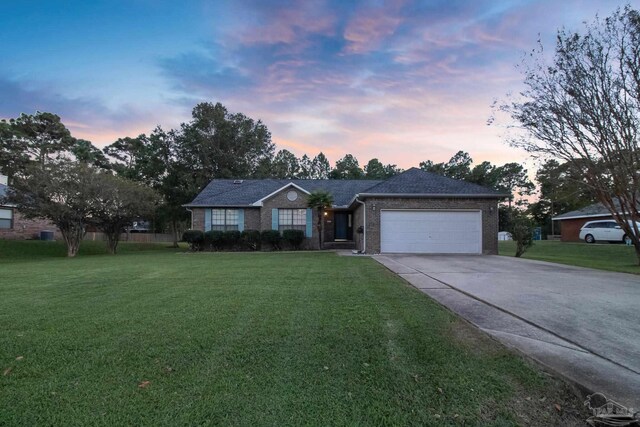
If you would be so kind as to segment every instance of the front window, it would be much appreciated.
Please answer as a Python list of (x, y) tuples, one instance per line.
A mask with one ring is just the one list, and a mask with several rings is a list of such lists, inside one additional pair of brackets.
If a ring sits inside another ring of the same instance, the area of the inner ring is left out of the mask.
[(2, 208), (4, 209), (0, 209), (0, 229), (11, 229), (13, 224), (12, 225), (13, 217), (13, 210), (11, 209), (6, 209)]
[(295, 230), (300, 230), (304, 232), (306, 231), (306, 209), (279, 209), (278, 213), (279, 223), (279, 231), (288, 230), (292, 229)]
[(222, 231), (229, 231), (238, 230), (238, 209), (212, 209), (212, 213), (211, 217), (212, 221), (211, 230)]

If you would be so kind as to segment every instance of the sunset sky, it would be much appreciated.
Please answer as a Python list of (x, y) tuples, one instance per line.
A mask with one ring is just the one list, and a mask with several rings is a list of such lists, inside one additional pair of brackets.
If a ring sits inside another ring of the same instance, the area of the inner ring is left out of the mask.
[(598, 13), (605, 17), (624, 2), (579, 0), (505, 1), (472, 0), (392, 1), (170, 1), (148, 0), (106, 1), (3, 1), (0, 17), (0, 119), (38, 110), (58, 113), (74, 134), (102, 147), (120, 137), (149, 132), (158, 124), (167, 129), (189, 120), (191, 108), (201, 101), (221, 102), (231, 110), (265, 121), (277, 146), (301, 155), (324, 152), (332, 163), (347, 152), (355, 155), (363, 166), (372, 157), (407, 168), (424, 160), (445, 161), (458, 150), (467, 150), (476, 161), (524, 161), (528, 155), (506, 146), (501, 126), (487, 126), (493, 100), (519, 90), (522, 78), (514, 66), (541, 40), (551, 51), (557, 28), (579, 30)]

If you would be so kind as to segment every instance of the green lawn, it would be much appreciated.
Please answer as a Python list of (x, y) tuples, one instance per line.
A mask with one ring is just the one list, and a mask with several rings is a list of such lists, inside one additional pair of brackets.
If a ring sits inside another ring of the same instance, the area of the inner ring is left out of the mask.
[(173, 250), (135, 251), (131, 247), (118, 256), (94, 255), (87, 244), (84, 255), (73, 259), (58, 258), (50, 246), (41, 246), (49, 255), (34, 256), (39, 246), (24, 250), (32, 259), (19, 259), (11, 243), (2, 242), (0, 260), (0, 425), (454, 425), (568, 425), (585, 414), (570, 415), (581, 404), (562, 383), (542, 373), (469, 326), (369, 258), (341, 257), (331, 253), (185, 253)]
[[(66, 247), (62, 241), (56, 241), (20, 240), (16, 241), (0, 239), (0, 263), (5, 262), (13, 262), (32, 261), (36, 259), (46, 259), (65, 258), (67, 255)], [(133, 252), (156, 250), (166, 250), (170, 243), (134, 243), (120, 242), (117, 249), (118, 254), (127, 254)], [(105, 242), (99, 241), (85, 241), (81, 243), (79, 256), (94, 255), (106, 255), (107, 251)]]
[[(557, 241), (537, 241), (522, 257), (526, 258), (605, 270), (636, 274), (640, 274), (640, 267), (633, 247), (620, 244), (597, 244), (575, 243), (565, 243)], [(499, 255), (512, 256), (515, 252), (515, 243), (511, 241), (500, 241), (499, 246)]]

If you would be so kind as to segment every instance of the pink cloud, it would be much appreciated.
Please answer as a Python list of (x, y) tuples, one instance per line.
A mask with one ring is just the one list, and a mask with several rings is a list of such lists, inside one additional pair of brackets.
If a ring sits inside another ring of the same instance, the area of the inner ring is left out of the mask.
[(239, 31), (239, 41), (245, 45), (262, 44), (272, 45), (280, 43), (290, 45), (294, 45), (303, 42), (306, 36), (313, 34), (333, 35), (334, 31), (335, 17), (325, 12), (318, 4), (310, 3), (301, 3), (297, 8), (283, 8), (275, 10), (267, 16), (266, 22), (253, 26), (248, 26)]

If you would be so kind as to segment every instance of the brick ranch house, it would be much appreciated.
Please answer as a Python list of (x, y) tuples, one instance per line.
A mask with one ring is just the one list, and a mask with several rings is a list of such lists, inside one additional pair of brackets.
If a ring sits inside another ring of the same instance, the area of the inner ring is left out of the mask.
[(284, 179), (238, 180), (214, 179), (186, 207), (191, 213), (192, 221), (191, 228), (205, 231), (214, 230), (272, 230), (299, 229), (305, 232), (307, 249), (318, 249), (316, 230), (317, 212), (307, 207), (307, 196), (315, 190), (325, 190), (333, 195), (334, 205), (324, 213), (322, 227), (325, 248), (350, 248), (369, 253), (443, 253), (497, 254), (498, 214), (498, 200), (508, 196), (492, 189), (426, 172), (416, 168), (412, 168), (387, 180), (290, 180)]
[(8, 189), (5, 176), (0, 175), (0, 239), (39, 239), (41, 231), (54, 231), (56, 238), (61, 237), (55, 225), (44, 219), (25, 219), (14, 206), (1, 202), (6, 194)]
[(564, 213), (553, 217), (552, 220), (560, 222), (560, 227), (561, 241), (566, 242), (576, 242), (581, 241), (579, 236), (580, 230), (585, 223), (589, 221), (600, 220), (614, 220), (614, 219), (610, 212), (605, 206), (600, 203), (596, 203), (581, 209)]

